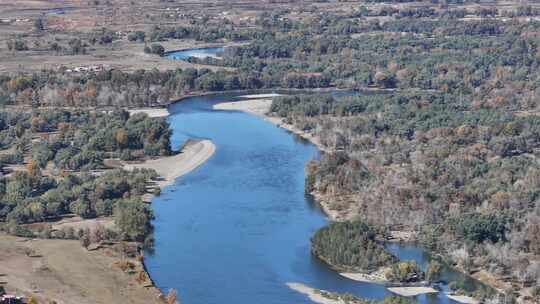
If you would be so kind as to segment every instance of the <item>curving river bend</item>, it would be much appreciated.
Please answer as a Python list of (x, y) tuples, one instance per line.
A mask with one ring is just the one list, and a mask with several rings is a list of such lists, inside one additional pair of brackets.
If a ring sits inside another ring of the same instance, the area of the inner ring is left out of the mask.
[[(155, 252), (146, 259), (148, 269), (157, 286), (164, 290), (171, 288), (177, 289), (183, 303), (194, 304), (234, 303), (238, 304), (311, 303), (307, 297), (287, 288), (286, 282), (300, 282), (312, 287), (341, 292), (349, 292), (365, 298), (378, 299), (391, 295), (382, 285), (357, 282), (341, 277), (310, 255), (309, 240), (314, 231), (328, 223), (318, 207), (304, 195), (304, 163), (318, 156), (318, 151), (313, 145), (259, 118), (241, 112), (212, 110), (212, 105), (218, 102), (231, 100), (232, 96), (192, 97), (171, 106), (169, 119), (173, 131), (172, 144), (176, 149), (188, 138), (210, 138), (218, 149), (209, 161), (194, 171), (176, 181), (175, 185), (164, 189), (161, 196), (155, 198), (153, 204), (155, 216)], [(421, 249), (412, 245), (391, 244), (388, 249), (403, 258), (416, 260), (424, 266), (430, 258)], [(417, 296), (419, 303), (456, 303), (441, 293), (433, 295)]]
[[(234, 100), (234, 94), (188, 98), (171, 106), (169, 121), (173, 130), (172, 145), (178, 149), (187, 138), (202, 138), (212, 140), (218, 149), (213, 157), (194, 171), (176, 180), (174, 185), (166, 188), (153, 201), (155, 233), (154, 251), (145, 258), (149, 273), (158, 287), (165, 291), (171, 288), (177, 289), (183, 304), (220, 304), (224, 303), (247, 304), (269, 304), (312, 303), (306, 296), (288, 288), (285, 283), (298, 282), (312, 287), (338, 292), (348, 292), (364, 298), (379, 299), (392, 295), (383, 285), (357, 282), (342, 277), (311, 256), (309, 246), (310, 237), (319, 228), (327, 224), (327, 220), (317, 205), (304, 195), (304, 166), (307, 161), (319, 157), (319, 152), (312, 144), (262, 119), (242, 112), (213, 110), (211, 106), (220, 102)], [(422, 249), (413, 245), (391, 244), (387, 248), (401, 259), (414, 259), (422, 267), (426, 266), (430, 258)], [(423, 304), (437, 304), (458, 303), (446, 297), (445, 291), (434, 294), (417, 296), (416, 300)], [(442, 280), (464, 280), (472, 286), (478, 283), (448, 268), (444, 268)], [(176, 58), (189, 58), (187, 54), (176, 54)]]

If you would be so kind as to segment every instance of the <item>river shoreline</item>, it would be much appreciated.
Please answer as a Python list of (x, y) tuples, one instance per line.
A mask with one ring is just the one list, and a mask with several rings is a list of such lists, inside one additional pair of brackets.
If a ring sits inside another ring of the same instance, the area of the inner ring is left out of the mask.
[[(309, 141), (317, 147), (321, 151), (328, 153), (332, 151), (327, 147), (326, 147), (321, 143), (320, 139), (314, 136), (310, 133), (304, 131), (291, 124), (285, 123), (281, 117), (272, 116), (268, 115), (272, 103), (272, 99), (268, 98), (267, 94), (255, 94), (251, 95), (238, 96), (237, 98), (247, 98), (248, 100), (225, 102), (221, 102), (212, 107), (217, 110), (231, 110), (242, 111), (259, 117), (277, 126), (287, 130)], [(281, 96), (279, 93), (274, 96)]]
[[(267, 98), (257, 98), (261, 95), (250, 95), (250, 99), (237, 101), (223, 102), (214, 105), (213, 109), (220, 110), (229, 110), (240, 111), (257, 116), (275, 125), (285, 129), (309, 141), (316, 146), (320, 150), (326, 153), (332, 152), (329, 148), (322, 145), (320, 139), (299, 129), (292, 125), (284, 123), (282, 118), (268, 115), (271, 104), (271, 99)], [(334, 221), (346, 220), (347, 218), (339, 212), (331, 209), (329, 204), (326, 201), (324, 195), (314, 192), (312, 194), (316, 202), (320, 205), (323, 212), (329, 220)], [(340, 275), (355, 281), (362, 282), (383, 284), (388, 282), (378, 273), (373, 276), (365, 273), (350, 273), (337, 271)], [(421, 294), (438, 292), (430, 287), (397, 287), (389, 290), (397, 294), (404, 296), (413, 296)], [(453, 300), (460, 302), (467, 303), (476, 301), (475, 299), (469, 298), (454, 297)], [(480, 279), (479, 281), (488, 286), (491, 286)], [(467, 276), (467, 274), (462, 271), (458, 269), (456, 270)], [(246, 98), (246, 95), (235, 98)], [(393, 241), (403, 241), (399, 239)]]
[[(122, 258), (107, 245), (98, 245), (95, 249), (87, 250), (82, 247), (79, 241), (50, 239), (46, 240), (37, 239), (33, 240), (0, 234), (0, 242), (4, 251), (0, 255), (0, 259), (11, 261), (21, 269), (24, 265), (40, 263), (55, 271), (35, 273), (30, 269), (24, 273), (8, 267), (0, 268), (0, 273), (8, 275), (9, 283), (7, 287), (9, 291), (35, 296), (39, 301), (47, 301), (53, 299), (58, 302), (65, 301), (69, 303), (74, 302), (85, 304), (107, 302), (111, 303), (118, 302), (121, 298), (131, 303), (161, 303), (161, 290), (155, 285), (146, 266), (144, 256), (140, 259), (134, 258)], [(138, 168), (154, 169), (161, 178), (153, 183), (157, 188), (162, 189), (173, 184), (176, 179), (190, 172), (206, 162), (214, 153), (216, 149), (215, 145), (209, 140), (189, 140), (178, 154), (145, 161), (141, 163), (125, 164), (122, 169), (131, 170)], [(61, 225), (71, 225), (75, 228), (98, 226), (97, 222), (114, 225), (114, 218), (73, 221), (66, 221)], [(130, 275), (116, 267), (110, 267), (121, 261), (130, 261), (137, 273), (144, 273), (145, 280), (140, 282), (136, 275)], [(145, 109), (134, 113), (143, 112), (152, 117), (163, 117), (169, 113), (159, 109)], [(94, 288), (102, 289), (101, 283), (113, 286), (121, 286), (122, 296), (113, 290), (101, 293)], [(81, 280), (81, 273), (89, 273), (89, 269), (100, 264), (100, 271)], [(62, 282), (70, 282), (73, 291), (68, 293), (55, 291), (68, 288)], [(27, 247), (36, 252), (36, 256), (23, 254), (30, 249), (20, 249)], [(79, 259), (55, 257), (78, 255)], [(43, 295), (34, 289), (47, 290)], [(58, 252), (57, 248), (62, 248), (62, 252)], [(29, 279), (25, 273), (33, 278)], [(85, 294), (93, 296), (81, 296)], [(150, 196), (147, 200), (152, 201)]]
[(371, 283), (384, 284), (389, 283), (385, 276), (386, 271), (390, 268), (384, 267), (370, 273), (348, 272), (339, 272), (339, 276), (340, 275), (354, 281), (361, 282)]
[[(209, 140), (202, 140), (200, 141), (189, 141), (185, 143), (181, 151), (176, 155), (166, 157), (162, 157), (152, 160), (148, 160), (142, 163), (126, 165), (123, 169), (132, 170), (136, 168), (154, 169), (162, 179), (155, 182), (160, 191), (174, 183), (176, 179), (190, 172), (206, 162), (216, 151), (216, 146)], [(155, 285), (146, 265), (144, 257), (141, 260), (142, 268), (151, 284), (153, 288), (161, 292), (159, 288)], [(144, 199), (151, 203), (151, 202), (155, 194), (151, 194)]]
[(169, 116), (170, 114), (167, 108), (160, 108), (154, 107), (152, 108), (142, 108), (128, 109), (129, 114), (132, 115), (143, 113), (147, 115), (152, 118), (164, 118)]
[(232, 42), (228, 43), (210, 43), (193, 47), (184, 48), (165, 51), (164, 56), (167, 56), (176, 53), (180, 52), (193, 51), (210, 49), (219, 48), (223, 48), (240, 46), (249, 44), (249, 42)]
[[(230, 110), (241, 111), (261, 118), (273, 124), (301, 137), (315, 145), (319, 150), (325, 153), (332, 153), (332, 150), (322, 144), (319, 138), (299, 129), (291, 124), (284, 123), (282, 118), (268, 115), (272, 100), (267, 98), (256, 98), (258, 95), (247, 95), (250, 97), (254, 97), (253, 99), (237, 101), (223, 102), (214, 105), (213, 109), (222, 110)], [(331, 209), (329, 205), (321, 194), (314, 192), (312, 194), (315, 200), (321, 207), (323, 212), (329, 220), (334, 221), (342, 220), (344, 219), (339, 212)], [(240, 98), (247, 96), (243, 96), (237, 96)]]
[[(302, 131), (292, 125), (284, 123), (283, 118), (268, 115), (273, 97), (279, 96), (280, 90), (242, 90), (231, 92), (226, 92), (224, 96), (220, 96), (221, 92), (208, 92), (186, 96), (172, 103), (181, 102), (187, 99), (196, 97), (213, 96), (219, 97), (223, 101), (213, 105), (214, 110), (224, 110), (241, 111), (261, 118), (279, 127), (287, 130), (307, 140), (316, 146), (324, 153), (331, 153), (332, 151), (328, 148), (323, 146), (319, 139), (308, 133)], [(331, 221), (347, 220), (346, 214), (330, 209), (330, 205), (326, 203), (324, 196), (317, 193), (313, 193), (315, 200), (317, 201), (326, 217)], [(368, 274), (341, 272), (340, 275), (349, 279), (355, 281), (379, 284), (385, 284), (384, 280), (378, 275), (374, 276)], [(413, 286), (406, 286), (391, 292), (407, 296), (435, 292), (432, 288)], [(161, 115), (150, 111), (153, 109), (144, 109), (148, 115)], [(326, 90), (312, 90), (309, 92), (330, 92), (332, 89)], [(225, 98), (230, 94), (230, 102)], [(297, 90), (301, 92), (307, 90)], [(164, 115), (158, 117), (166, 117)], [(148, 277), (150, 276), (147, 271)]]
[(321, 293), (325, 292), (308, 286), (301, 283), (294, 283), (290, 282), (286, 284), (290, 289), (302, 294), (306, 295), (312, 301), (319, 304), (344, 304), (345, 302), (340, 299), (331, 299), (326, 297)]
[[(237, 96), (248, 100), (225, 102), (220, 102), (212, 107), (217, 110), (230, 110), (241, 111), (261, 118), (277, 126), (285, 129), (292, 133), (297, 135), (309, 141), (313, 144), (320, 150), (326, 153), (331, 153), (330, 149), (321, 144), (320, 139), (310, 134), (299, 129), (293, 125), (284, 123), (282, 118), (268, 115), (272, 100), (261, 94), (257, 95), (249, 95)], [(340, 275), (354, 281), (381, 284), (389, 283), (384, 276), (385, 269), (381, 269), (371, 274), (367, 273), (353, 273), (336, 270)], [(316, 201), (322, 208), (323, 212), (332, 222), (340, 219), (339, 213), (330, 209), (328, 204), (323, 200), (321, 195), (314, 195)], [(307, 286), (302, 286), (301, 292), (309, 295), (310, 298), (314, 297), (320, 300), (319, 295), (312, 294)], [(433, 289), (427, 290), (416, 290), (415, 287), (403, 287), (415, 289), (411, 291), (420, 294), (426, 292), (433, 292)], [(331, 268), (336, 268), (329, 263), (325, 261)], [(318, 303), (334, 303), (332, 302), (325, 302), (326, 300)], [(318, 258), (324, 261), (320, 256)], [(289, 286), (293, 289), (298, 290)]]
[[(272, 100), (263, 94), (257, 94), (255, 95), (248, 95), (238, 96), (238, 98), (247, 98), (247, 100), (224, 102), (220, 102), (212, 107), (216, 110), (228, 110), (241, 111), (261, 118), (277, 126), (282, 128), (307, 140), (313, 144), (321, 151), (325, 153), (331, 153), (330, 149), (322, 144), (319, 138), (301, 130), (291, 124), (284, 123), (282, 118), (268, 115), (271, 106)], [(380, 272), (374, 275), (363, 273), (354, 273), (342, 272), (335, 270), (342, 276), (355, 281), (381, 284), (388, 282)], [(322, 208), (323, 212), (330, 221), (335, 221), (340, 219), (338, 213), (330, 209), (328, 204), (323, 201), (321, 195), (314, 195), (316, 201)], [(335, 268), (327, 262), (331, 268)], [(324, 260), (319, 257), (319, 259)]]
[(216, 151), (216, 146), (209, 140), (189, 140), (184, 146), (178, 154), (170, 156), (166, 156), (148, 160), (138, 163), (128, 164), (124, 165), (124, 169), (130, 171), (137, 169), (152, 169), (156, 171), (160, 178), (155, 182), (158, 187), (162, 189), (173, 184), (176, 179), (190, 172), (206, 162)]
[[(0, 245), (2, 249), (0, 253), (0, 271), (3, 281), (7, 281), (6, 291), (19, 295), (31, 296), (40, 303), (48, 303), (52, 301), (59, 303), (75, 303), (84, 304), (107, 303), (132, 303), (136, 304), (161, 303), (161, 291), (151, 284), (151, 280), (144, 271), (144, 264), (139, 259), (122, 255), (119, 250), (120, 243), (104, 244), (95, 249), (88, 250), (81, 246), (80, 241), (76, 240), (50, 239), (30, 239), (0, 233)], [(124, 265), (130, 265), (130, 271), (126, 271)]]
[[(309, 88), (301, 89), (289, 88), (275, 87), (277, 88), (265, 89), (243, 89), (223, 91), (216, 91), (194, 92), (180, 96), (162, 105), (155, 107), (167, 107), (177, 103), (179, 103), (187, 99), (199, 97), (207, 97), (225, 95), (231, 95), (231, 99), (235, 99), (242, 96), (249, 95), (257, 95), (269, 93), (290, 92), (296, 92), (300, 93), (304, 92), (309, 93), (320, 93), (343, 92), (351, 91), (350, 89), (346, 89), (334, 87), (320, 88)], [(384, 89), (371, 89), (367, 88), (365, 89), (361, 89), (358, 91), (375, 92), (389, 92)], [(237, 96), (241, 94), (245, 95)]]

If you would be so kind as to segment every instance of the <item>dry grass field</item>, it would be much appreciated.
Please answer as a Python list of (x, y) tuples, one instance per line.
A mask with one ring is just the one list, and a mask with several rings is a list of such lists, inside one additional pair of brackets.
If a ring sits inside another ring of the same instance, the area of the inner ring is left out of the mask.
[[(313, 12), (322, 11), (340, 13), (347, 13), (361, 5), (371, 8), (379, 7), (384, 4), (358, 1), (341, 2), (335, 1), (320, 2), (306, 1), (255, 1), (251, 0), (235, 1), (212, 1), (208, 0), (182, 1), (138, 1), (120, 0), (112, 1), (96, 0), (14, 1), (0, 0), (0, 73), (11, 73), (30, 72), (43, 69), (71, 68), (80, 66), (103, 65), (111, 69), (134, 70), (155, 68), (161, 70), (192, 67), (197, 69), (202, 66), (185, 62), (173, 61), (143, 53), (144, 43), (128, 42), (127, 34), (136, 31), (147, 31), (154, 26), (188, 25), (192, 21), (205, 19), (209, 25), (225, 19), (241, 28), (249, 28), (254, 26), (255, 18), (259, 13), (279, 9), (289, 11), (287, 17), (293, 20), (310, 17)], [(87, 46), (85, 54), (60, 54), (47, 48), (54, 42), (66, 46), (72, 38), (83, 36), (100, 29), (115, 31), (119, 37), (112, 43), (102, 45), (98, 44)], [(167, 50), (173, 50), (214, 45), (200, 41), (188, 40), (171, 40), (160, 42)], [(28, 50), (20, 51), (9, 51), (6, 42), (17, 38), (23, 39), (28, 46)], [(430, 5), (426, 2), (390, 4), (396, 8)], [(501, 10), (516, 8), (516, 3), (507, 1), (495, 4)], [(44, 21), (45, 31), (38, 32), (34, 28), (35, 20), (40, 18)], [(222, 40), (216, 45), (230, 45), (230, 41)], [(480, 5), (472, 4), (464, 7), (474, 9)], [(482, 6), (490, 6), (494, 4), (483, 2)], [(214, 66), (204, 66), (214, 70)]]
[[(49, 303), (54, 300), (57, 304), (70, 303), (86, 304), (113, 303), (160, 303), (158, 290), (153, 287), (145, 287), (149, 282), (137, 283), (137, 274), (141, 269), (140, 263), (133, 259), (124, 259), (115, 251), (110, 248), (88, 251), (81, 246), (79, 241), (61, 240), (32, 240), (3, 235), (0, 238), (0, 281), (9, 282), (6, 288), (8, 292), (30, 294), (41, 303)], [(121, 265), (126, 262), (134, 264), (133, 274), (121, 269)]]

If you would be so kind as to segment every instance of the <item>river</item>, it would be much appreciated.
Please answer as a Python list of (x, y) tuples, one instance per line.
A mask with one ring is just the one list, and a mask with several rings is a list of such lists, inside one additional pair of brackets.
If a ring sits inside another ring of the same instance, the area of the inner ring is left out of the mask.
[[(215, 103), (234, 100), (234, 94), (190, 98), (171, 106), (169, 121), (173, 130), (172, 145), (178, 149), (187, 138), (202, 138), (212, 140), (218, 149), (209, 161), (194, 171), (178, 179), (174, 185), (163, 190), (161, 195), (153, 200), (155, 234), (154, 253), (146, 258), (148, 269), (157, 286), (165, 291), (170, 288), (177, 289), (183, 304), (216, 304), (220, 303), (253, 304), (312, 303), (307, 297), (288, 288), (285, 283), (298, 282), (316, 288), (337, 292), (348, 292), (363, 298), (380, 299), (393, 295), (382, 285), (352, 281), (337, 274), (310, 254), (309, 241), (315, 231), (328, 223), (320, 208), (304, 194), (304, 166), (307, 161), (319, 157), (319, 152), (312, 144), (262, 119), (242, 112), (212, 110)], [(392, 243), (386, 248), (401, 259), (414, 260), (424, 269), (432, 257), (416, 245)], [(217, 56), (224, 48), (188, 49), (169, 53), (171, 59), (186, 60), (193, 56)], [(447, 286), (442, 286), (443, 291), (436, 294), (422, 295), (415, 298), (420, 304), (457, 304), (446, 296)], [(465, 281), (467, 286), (476, 287), (481, 284), (445, 266), (441, 278), (446, 281)], [(348, 95), (351, 93), (340, 91), (336, 95)]]
[[(304, 195), (304, 164), (320, 154), (313, 145), (262, 119), (242, 112), (213, 110), (212, 105), (221, 101), (229, 101), (234, 97), (222, 95), (190, 98), (171, 106), (169, 120), (173, 130), (172, 143), (176, 149), (188, 138), (203, 138), (212, 140), (218, 149), (213, 157), (198, 169), (178, 179), (174, 185), (166, 188), (153, 201), (155, 233), (154, 253), (146, 258), (148, 270), (158, 287), (165, 291), (171, 288), (177, 289), (183, 304), (216, 304), (220, 303), (251, 304), (311, 303), (307, 297), (287, 288), (286, 282), (299, 282), (315, 288), (339, 292), (347, 292), (370, 299), (381, 299), (392, 294), (382, 285), (356, 282), (342, 277), (310, 255), (309, 239), (317, 229), (327, 224), (325, 216), (314, 202)], [(412, 245), (391, 244), (388, 248), (399, 257), (416, 260), (420, 265), (425, 265), (430, 257), (421, 249)], [(417, 297), (418, 302), (434, 304), (455, 303), (442, 292), (434, 295), (424, 295)]]
[(224, 47), (214, 47), (212, 48), (198, 48), (188, 49), (177, 51), (170, 51), (166, 53), (167, 58), (175, 60), (187, 60), (192, 57), (197, 57), (195, 58), (203, 59), (207, 57), (220, 58), (220, 54), (222, 54), (224, 50)]

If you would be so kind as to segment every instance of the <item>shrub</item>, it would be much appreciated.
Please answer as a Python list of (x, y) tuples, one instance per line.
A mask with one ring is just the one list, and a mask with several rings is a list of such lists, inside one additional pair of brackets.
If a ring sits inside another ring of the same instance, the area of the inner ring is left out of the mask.
[(388, 280), (392, 281), (405, 283), (410, 282), (415, 282), (423, 280), (425, 276), (423, 272), (418, 266), (415, 261), (401, 261), (392, 265), (391, 269), (385, 274)]

